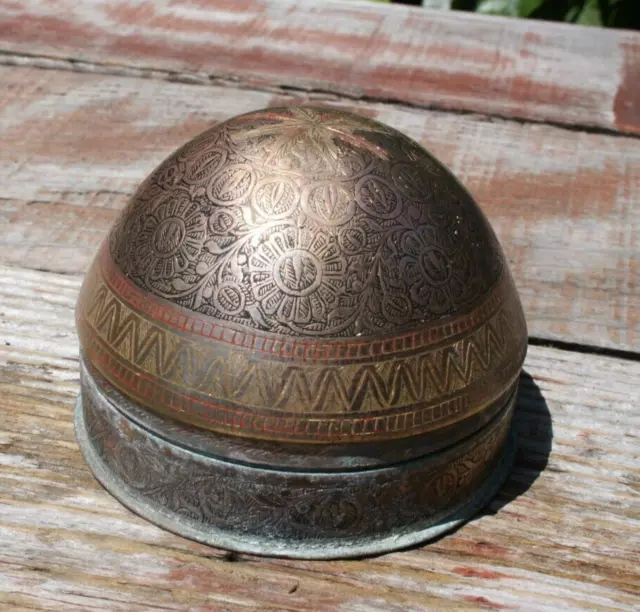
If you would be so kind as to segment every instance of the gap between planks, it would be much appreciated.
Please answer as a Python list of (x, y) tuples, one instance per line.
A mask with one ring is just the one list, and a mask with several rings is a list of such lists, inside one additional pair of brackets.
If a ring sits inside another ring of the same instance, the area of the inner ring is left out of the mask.
[(640, 132), (628, 132), (609, 127), (595, 125), (587, 123), (570, 123), (552, 119), (520, 116), (504, 113), (458, 108), (435, 102), (429, 103), (412, 102), (399, 98), (360, 94), (352, 94), (342, 91), (292, 85), (276, 84), (259, 86), (250, 80), (241, 77), (233, 78), (198, 72), (183, 71), (179, 72), (154, 68), (139, 68), (113, 62), (103, 64), (69, 57), (60, 57), (19, 53), (0, 49), (0, 66), (30, 67), (43, 70), (61, 70), (81, 73), (100, 74), (130, 78), (148, 79), (193, 85), (221, 87), (294, 97), (307, 96), (320, 103), (352, 103), (373, 104), (401, 109), (445, 112), (453, 115), (468, 116), (484, 121), (499, 120), (524, 124), (539, 124), (570, 131), (640, 139)]
[(162, 70), (175, 74), (212, 75), (269, 86), (276, 85), (366, 97), (374, 101), (397, 100), (418, 105), (538, 119), (638, 133), (640, 129), (640, 110), (637, 74), (640, 64), (640, 34), (629, 31), (591, 28), (532, 20), (507, 19), (459, 12), (417, 10), (406, 6), (306, 0), (244, 0), (232, 3), (227, 0), (127, 0), (94, 0), (90, 3), (0, 0), (0, 33), (5, 51), (52, 57), (65, 57), (103, 64), (115, 64)]

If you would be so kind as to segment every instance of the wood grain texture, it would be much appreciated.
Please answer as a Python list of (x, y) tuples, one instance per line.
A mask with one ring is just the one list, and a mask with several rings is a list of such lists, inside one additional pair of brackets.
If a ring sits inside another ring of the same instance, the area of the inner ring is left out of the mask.
[(516, 415), (520, 441), (515, 470), (490, 510), (457, 532), (426, 547), (367, 560), (344, 562), (299, 562), (229, 554), (175, 537), (134, 516), (103, 491), (86, 468), (74, 439), (71, 413), (78, 386), (77, 340), (73, 329), (73, 309), (81, 277), (0, 266), (0, 388), (3, 410), (0, 434), (0, 601), (2, 609), (143, 611), (156, 609), (201, 611), (253, 609), (351, 611), (504, 609), (509, 610), (632, 610), (640, 607), (640, 569), (636, 559), (640, 544), (640, 470), (639, 441), (640, 363), (531, 346)]
[[(640, 188), (640, 148), (636, 139), (578, 132), (542, 125), (528, 124), (350, 101), (341, 106), (380, 119), (417, 139), (450, 167), (477, 198), (496, 229), (519, 287), (532, 336), (617, 348), (640, 348), (640, 207), (635, 206)], [(84, 271), (116, 216), (140, 181), (175, 148), (213, 123), (245, 111), (276, 104), (291, 104), (310, 99), (306, 96), (283, 96), (261, 92), (62, 71), (0, 67), (0, 142), (0, 180), (4, 188), (0, 196), (0, 261), (32, 268), (74, 273)]]
[[(581, 125), (639, 134), (640, 130), (640, 33), (589, 28), (524, 20), (515, 20), (373, 3), (321, 2), (314, 0), (125, 0), (24, 0), (0, 0), (0, 49), (11, 53), (79, 60), (110, 71), (126, 67), (160, 71), (156, 76), (204, 81), (226, 79), (252, 87), (289, 87), (333, 92), (352, 97), (395, 101), (421, 106), (470, 111), (542, 121)], [(17, 60), (5, 55), (4, 62)]]
[[(451, 167), (482, 204), (503, 243), (535, 336), (637, 351), (640, 346), (639, 228), (640, 150), (637, 138), (599, 133), (611, 131), (633, 135), (640, 132), (640, 39), (638, 34), (447, 14), (360, 3), (275, 0), (174, 0), (142, 1), (0, 0), (0, 62), (14, 67), (0, 67), (0, 264), (0, 455), (0, 610), (214, 611), (221, 610), (413, 611), (424, 610), (640, 610), (640, 414), (640, 362), (530, 346), (516, 416), (520, 445), (513, 474), (489, 509), (461, 530), (426, 547), (362, 561), (302, 562), (232, 555), (173, 536), (134, 516), (101, 489), (84, 463), (73, 435), (72, 409), (79, 386), (78, 349), (72, 317), (81, 276), (116, 215), (142, 178), (173, 149), (211, 124), (243, 111), (312, 99), (341, 106), (385, 121), (420, 141)], [(415, 108), (411, 105), (597, 128), (589, 133), (545, 125)]]

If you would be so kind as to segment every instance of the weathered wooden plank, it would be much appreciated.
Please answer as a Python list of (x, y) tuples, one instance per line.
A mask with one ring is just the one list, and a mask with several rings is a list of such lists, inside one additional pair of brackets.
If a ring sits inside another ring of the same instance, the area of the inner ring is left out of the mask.
[(631, 610), (640, 607), (640, 569), (636, 561), (640, 543), (640, 470), (639, 443), (640, 363), (530, 346), (516, 418), (521, 444), (513, 474), (488, 511), (458, 532), (426, 547), (362, 561), (342, 562), (301, 562), (232, 555), (173, 536), (132, 515), (102, 490), (85, 466), (73, 436), (72, 409), (78, 386), (77, 340), (73, 328), (73, 308), (81, 277), (0, 266), (0, 393), (4, 401), (0, 441), (0, 599), (3, 609), (92, 610), (229, 610), (244, 609), (376, 611), (494, 609), (533, 610)]
[[(532, 336), (635, 350), (640, 346), (639, 234), (640, 208), (635, 205), (640, 187), (640, 148), (635, 139), (577, 132), (546, 126), (406, 109), (400, 110), (389, 106), (350, 102), (345, 107), (379, 118), (416, 138), (451, 167), (476, 196), (493, 223), (503, 245), (523, 299)], [(233, 115), (272, 104), (299, 102), (302, 98), (278, 96), (262, 92), (59, 71), (0, 67), (0, 139), (4, 144), (0, 151), (0, 224), (0, 262), (63, 272), (83, 272), (117, 213), (143, 177), (177, 146), (213, 123)]]
[(174, 78), (229, 79), (254, 87), (282, 86), (324, 90), (349, 96), (393, 100), (423, 106), (465, 110), (521, 118), (597, 127), (631, 133), (640, 133), (640, 33), (606, 30), (522, 20), (508, 20), (471, 14), (431, 11), (377, 3), (322, 2), (315, 0), (210, 0), (206, 2), (187, 0), (93, 0), (89, 3), (66, 0), (0, 0), (0, 49), (21, 54), (83, 60), (113, 71), (122, 66), (160, 70)]

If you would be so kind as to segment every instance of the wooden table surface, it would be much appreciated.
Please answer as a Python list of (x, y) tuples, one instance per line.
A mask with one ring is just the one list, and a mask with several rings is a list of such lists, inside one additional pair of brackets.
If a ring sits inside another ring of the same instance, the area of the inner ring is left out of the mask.
[[(380, 4), (297, 0), (0, 0), (0, 610), (333, 610), (351, 611), (504, 609), (523, 610), (639, 610), (640, 601), (640, 33), (420, 10)], [(526, 310), (531, 337), (516, 417), (521, 442), (513, 474), (491, 506), (468, 525), (428, 546), (360, 561), (302, 562), (224, 553), (164, 532), (127, 511), (98, 485), (83, 461), (73, 435), (72, 411), (80, 380), (73, 310), (82, 276), (105, 233), (139, 182), (173, 149), (207, 127), (234, 114), (276, 104), (293, 104), (311, 100), (346, 108), (385, 121), (419, 141), (450, 166), (482, 204), (503, 244)]]

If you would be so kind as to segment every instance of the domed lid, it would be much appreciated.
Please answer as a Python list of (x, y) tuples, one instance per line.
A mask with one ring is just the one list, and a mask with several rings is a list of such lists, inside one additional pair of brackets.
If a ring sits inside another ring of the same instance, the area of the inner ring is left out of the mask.
[(485, 408), (514, 383), (524, 358), (526, 331), (522, 311), (497, 240), (481, 210), (448, 170), (416, 143), (395, 130), (363, 117), (329, 108), (299, 107), (264, 110), (236, 117), (199, 135), (160, 165), (138, 189), (112, 231), (84, 285), (78, 309), (78, 324), (84, 356), (122, 393), (147, 409), (217, 432), (257, 438), (305, 442), (383, 440), (420, 434), (459, 422)]

